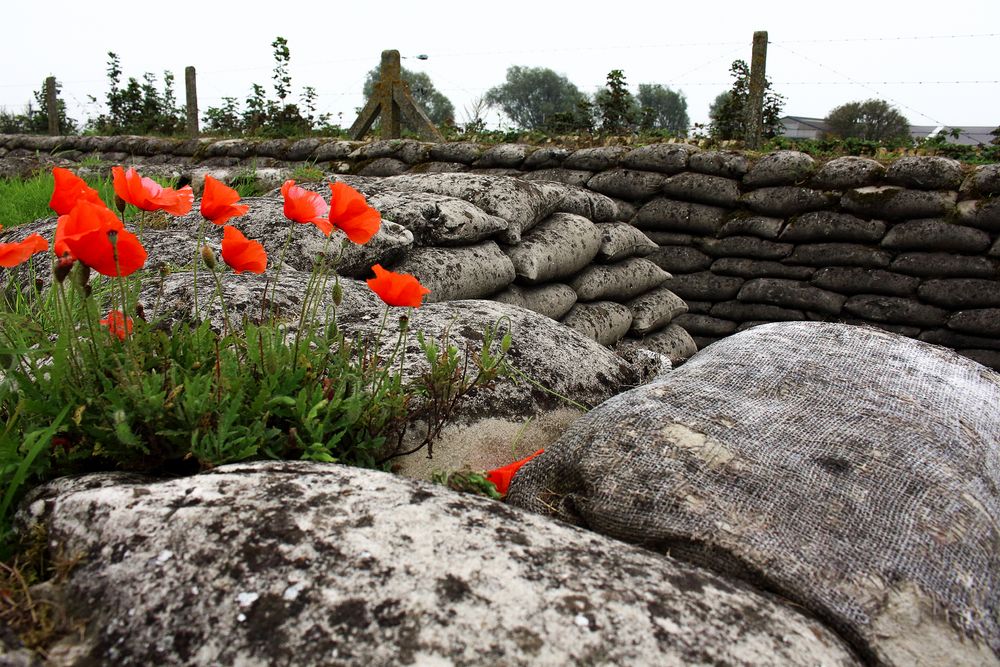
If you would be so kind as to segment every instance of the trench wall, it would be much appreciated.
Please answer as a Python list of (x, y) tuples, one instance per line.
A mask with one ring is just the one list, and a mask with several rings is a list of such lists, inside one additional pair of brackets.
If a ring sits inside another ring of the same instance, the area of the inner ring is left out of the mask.
[(136, 137), (41, 137), (0, 134), (0, 159), (29, 160), (41, 153), (71, 162), (98, 155), (103, 159), (215, 169), (252, 168), (265, 171), (306, 162), (333, 173), (384, 176), (414, 173), (468, 172), (497, 174), (576, 185), (614, 198), (617, 219), (632, 224), (657, 245), (635, 252), (673, 275), (664, 286), (684, 300), (687, 309), (670, 320), (691, 334), (699, 347), (759, 323), (783, 320), (820, 320), (867, 324), (950, 348), (1000, 370), (1000, 165), (968, 166), (942, 157), (904, 157), (887, 164), (851, 156), (819, 163), (805, 153), (782, 151), (759, 157), (728, 151), (704, 150), (685, 144), (570, 149), (509, 144), (487, 146), (471, 143), (432, 144), (403, 140), (363, 143), (320, 139), (251, 141), (198, 139), (182, 141)]

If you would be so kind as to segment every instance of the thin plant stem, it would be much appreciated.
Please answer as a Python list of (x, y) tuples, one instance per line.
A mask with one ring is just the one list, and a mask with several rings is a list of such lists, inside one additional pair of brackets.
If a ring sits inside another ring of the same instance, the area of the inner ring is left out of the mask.
[[(284, 245), (278, 259), (273, 280), (273, 285), (272, 294), (271, 323), (274, 324), (275, 311), (273, 304), (274, 294), (277, 288), (277, 284), (288, 248), (289, 248), (296, 222), (292, 219)], [(265, 284), (261, 307), (261, 319), (263, 320), (267, 303), (267, 284)]]
[(197, 234), (197, 240), (195, 248), (195, 253), (193, 269), (193, 283), (195, 318), (200, 321), (200, 314), (198, 292), (198, 271), (201, 249), (204, 237), (205, 221), (203, 217), (200, 222)]

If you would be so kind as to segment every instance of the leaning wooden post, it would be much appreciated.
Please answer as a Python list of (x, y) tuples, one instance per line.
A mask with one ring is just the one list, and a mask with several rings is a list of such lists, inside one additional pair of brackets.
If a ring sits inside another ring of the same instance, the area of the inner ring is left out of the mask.
[(185, 70), (186, 112), (186, 130), (188, 135), (192, 137), (198, 136), (199, 132), (199, 127), (198, 108), (196, 86), (196, 71), (194, 66), (188, 66)]
[(753, 150), (757, 150), (761, 147), (763, 131), (763, 102), (765, 86), (766, 56), (768, 37), (767, 31), (756, 31), (753, 36), (753, 41), (747, 114), (747, 130), (745, 138), (746, 147)]
[(403, 119), (424, 139), (441, 142), (443, 138), (426, 114), (414, 101), (408, 85), (401, 78), (400, 53), (396, 50), (382, 51), (382, 56), (379, 81), (375, 83), (372, 95), (348, 132), (351, 139), (361, 140), (377, 119), (380, 121), (380, 134), (383, 139), (396, 139), (401, 137), (401, 127)]
[(54, 76), (48, 76), (45, 81), (45, 90), (46, 108), (48, 119), (48, 134), (52, 136), (60, 135), (58, 104), (56, 86), (56, 80)]

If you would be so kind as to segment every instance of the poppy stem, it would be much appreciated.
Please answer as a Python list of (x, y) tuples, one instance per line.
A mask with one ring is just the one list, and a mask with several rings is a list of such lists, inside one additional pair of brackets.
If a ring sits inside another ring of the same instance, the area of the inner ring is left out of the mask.
[(198, 230), (193, 269), (193, 289), (195, 317), (197, 321), (200, 321), (200, 314), (198, 292), (198, 270), (200, 259), (201, 248), (204, 236), (205, 221), (202, 217)]
[(219, 278), (217, 269), (213, 268), (211, 270), (216, 284), (217, 292), (220, 298), (220, 303), (222, 308), (223, 314), (224, 337), (229, 335), (229, 331), (232, 329), (227, 306), (223, 291), (221, 279)]
[[(271, 302), (271, 324), (273, 324), (276, 312), (273, 301), (278, 282), (286, 253), (289, 247), (296, 222), (291, 220), (285, 243), (279, 256), (274, 275)], [(267, 303), (267, 284), (265, 284), (264, 292), (262, 302), (261, 319), (263, 319), (264, 314)]]

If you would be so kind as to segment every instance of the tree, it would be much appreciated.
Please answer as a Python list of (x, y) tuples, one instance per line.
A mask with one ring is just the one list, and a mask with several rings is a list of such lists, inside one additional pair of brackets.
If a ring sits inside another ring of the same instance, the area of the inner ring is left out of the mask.
[[(0, 133), (7, 134), (46, 134), (48, 130), (48, 111), (46, 106), (45, 81), (38, 90), (33, 92), (34, 104), (28, 102), (22, 114), (16, 114), (0, 110)], [(64, 135), (71, 134), (77, 131), (76, 121), (67, 116), (65, 101), (58, 97), (62, 85), (56, 80), (57, 111), (60, 133)]]
[(119, 56), (113, 52), (108, 52), (108, 70), (109, 88), (106, 98), (108, 112), (88, 121), (90, 128), (104, 134), (159, 134), (170, 135), (181, 131), (185, 128), (186, 110), (177, 105), (174, 92), (174, 75), (168, 71), (164, 71), (164, 89), (162, 93), (156, 88), (156, 76), (148, 71), (143, 75), (141, 84), (135, 77), (130, 77), (123, 87), (121, 81), (122, 71)]
[(887, 141), (909, 137), (909, 121), (885, 100), (870, 99), (863, 102), (850, 102), (839, 106), (830, 111), (826, 119), (830, 134), (843, 139), (854, 138), (876, 141)]
[(631, 132), (638, 121), (639, 109), (635, 98), (627, 89), (623, 70), (611, 70), (607, 76), (606, 87), (595, 94), (594, 103), (601, 118), (601, 126), (603, 131), (611, 133)]
[[(438, 125), (455, 123), (455, 109), (451, 101), (435, 88), (428, 74), (421, 72), (414, 72), (401, 67), (401, 78), (409, 86), (415, 102), (420, 105), (434, 124)], [(374, 91), (374, 87), (380, 77), (380, 66), (368, 72), (363, 89), (363, 94), (366, 99), (370, 98)]]
[(565, 77), (547, 68), (536, 68), (517, 66), (511, 66), (506, 72), (506, 82), (487, 91), (485, 99), (492, 106), (498, 106), (517, 127), (530, 130), (546, 129), (553, 115), (560, 114), (559, 118), (575, 114), (580, 107), (581, 102), (587, 102), (586, 96), (581, 93), (576, 86)]
[[(711, 136), (721, 139), (745, 139), (748, 133), (749, 89), (750, 69), (744, 60), (736, 60), (731, 65), (730, 72), (734, 79), (732, 88), (716, 97), (709, 111)], [(779, 117), (784, 104), (784, 97), (772, 91), (770, 80), (765, 78), (762, 120), (764, 137), (774, 137), (780, 126)]]
[(640, 110), (640, 128), (644, 130), (665, 130), (679, 136), (686, 136), (690, 122), (687, 112), (687, 104), (685, 96), (659, 84), (639, 84), (637, 99)]

